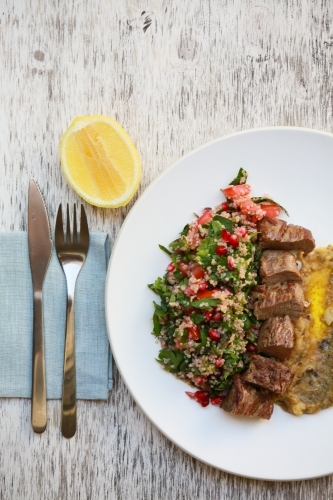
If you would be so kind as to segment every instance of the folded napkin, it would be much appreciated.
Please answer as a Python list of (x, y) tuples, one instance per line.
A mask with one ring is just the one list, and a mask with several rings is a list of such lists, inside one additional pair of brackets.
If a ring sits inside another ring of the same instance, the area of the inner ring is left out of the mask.
[[(27, 232), (0, 233), (0, 397), (31, 397), (32, 371), (33, 312), (33, 295), (28, 250)], [(77, 399), (108, 399), (108, 392), (112, 387), (111, 356), (105, 322), (105, 283), (109, 251), (109, 239), (105, 233), (90, 233), (90, 243), (88, 255), (76, 282), (75, 299), (75, 338)], [(62, 392), (63, 366), (66, 314), (66, 280), (54, 249), (44, 282), (43, 291), (43, 305), (47, 399), (61, 398)]]

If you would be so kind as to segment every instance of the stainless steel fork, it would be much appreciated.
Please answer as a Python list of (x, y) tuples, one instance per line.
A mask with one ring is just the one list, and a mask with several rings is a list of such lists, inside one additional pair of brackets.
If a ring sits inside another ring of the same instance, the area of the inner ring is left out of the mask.
[(66, 277), (67, 287), (67, 305), (66, 328), (63, 376), (62, 409), (62, 434), (67, 438), (71, 438), (76, 433), (76, 379), (75, 356), (74, 313), (74, 296), (76, 280), (79, 273), (85, 261), (88, 252), (89, 244), (89, 233), (86, 215), (83, 205), (81, 205), (80, 230), (80, 234), (78, 237), (76, 214), (76, 205), (74, 205), (73, 230), (73, 234), (71, 238), (69, 207), (67, 203), (67, 212), (66, 233), (64, 236), (62, 210), (62, 205), (60, 204), (57, 215), (55, 230), (55, 246), (58, 258), (61, 264)]

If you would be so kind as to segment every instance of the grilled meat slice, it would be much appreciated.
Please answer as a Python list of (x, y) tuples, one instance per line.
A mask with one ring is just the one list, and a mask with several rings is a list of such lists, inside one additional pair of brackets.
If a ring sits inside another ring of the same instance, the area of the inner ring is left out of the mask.
[(271, 317), (288, 315), (293, 322), (300, 317), (304, 309), (305, 304), (303, 288), (301, 284), (291, 281), (280, 283), (270, 285), (262, 285), (254, 291), (254, 303), (253, 308), (256, 318), (260, 320), (265, 320)]
[(297, 267), (296, 260), (293, 254), (288, 251), (280, 250), (268, 250), (264, 251), (260, 261), (260, 275), (264, 284), (272, 284), (287, 281), (303, 282), (303, 279)]
[(292, 371), (281, 363), (277, 361), (254, 354), (251, 358), (250, 364), (248, 370), (241, 375), (242, 379), (243, 380), (278, 394), (284, 394), (293, 380), (294, 375)]
[(233, 376), (233, 384), (221, 405), (224, 410), (234, 415), (243, 415), (249, 417), (256, 417), (269, 420), (273, 411), (273, 403), (270, 398), (269, 394), (243, 381), (238, 373)]
[(265, 216), (258, 224), (258, 230), (260, 234), (259, 245), (261, 249), (300, 250), (306, 254), (311, 252), (315, 247), (315, 242), (313, 237), (311, 231), (303, 227), (291, 224), (287, 224), (286, 222), (279, 219), (273, 219)]
[(261, 326), (258, 337), (257, 351), (275, 357), (281, 360), (285, 360), (289, 357), (294, 346), (294, 327), (288, 315), (280, 317), (274, 317), (267, 320)]

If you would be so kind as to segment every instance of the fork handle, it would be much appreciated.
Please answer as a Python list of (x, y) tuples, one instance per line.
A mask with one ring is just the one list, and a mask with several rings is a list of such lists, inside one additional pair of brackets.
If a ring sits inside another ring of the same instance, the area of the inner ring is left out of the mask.
[(66, 331), (64, 361), (63, 381), (62, 404), (62, 422), (61, 426), (63, 436), (67, 438), (73, 437), (76, 431), (76, 380), (75, 353), (74, 319), (74, 293), (68, 294), (67, 301)]
[(33, 334), (33, 361), (32, 384), (31, 422), (34, 431), (38, 433), (43, 433), (46, 427), (47, 418), (46, 417), (46, 382), (45, 369), (44, 346), (43, 320), (42, 303), (42, 291), (34, 291)]

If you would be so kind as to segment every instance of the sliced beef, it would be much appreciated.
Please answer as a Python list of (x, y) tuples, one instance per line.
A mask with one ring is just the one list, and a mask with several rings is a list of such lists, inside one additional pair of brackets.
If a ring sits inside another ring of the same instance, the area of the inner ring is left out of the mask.
[(243, 415), (249, 417), (256, 417), (264, 419), (270, 419), (273, 411), (273, 403), (270, 398), (269, 394), (243, 381), (240, 375), (236, 374), (233, 378), (233, 384), (227, 395), (221, 405), (224, 410), (234, 415)]
[(303, 282), (302, 277), (297, 267), (295, 256), (290, 252), (282, 250), (268, 250), (264, 251), (260, 261), (260, 275), (264, 284), (272, 284), (287, 281)]
[(301, 284), (299, 283), (289, 281), (287, 282), (270, 285), (261, 285), (260, 287), (256, 287), (250, 299), (254, 301), (253, 308), (254, 313), (257, 319), (261, 320), (265, 320), (271, 317), (288, 315), (293, 322), (300, 317), (304, 309), (305, 304), (303, 288)]
[(294, 375), (292, 371), (281, 363), (272, 359), (266, 358), (255, 354), (251, 358), (250, 364), (248, 370), (241, 375), (242, 379), (247, 382), (261, 387), (278, 394), (284, 394), (287, 390), (293, 379)]
[(258, 230), (260, 234), (259, 243), (260, 248), (264, 249), (299, 250), (306, 254), (312, 251), (315, 247), (315, 242), (311, 232), (307, 229), (303, 227), (291, 224), (287, 224), (286, 222), (279, 219), (273, 219), (265, 216), (258, 224)]
[(261, 326), (258, 336), (257, 351), (275, 357), (281, 360), (285, 360), (289, 357), (294, 346), (294, 327), (288, 315), (281, 317), (274, 317), (267, 320)]

